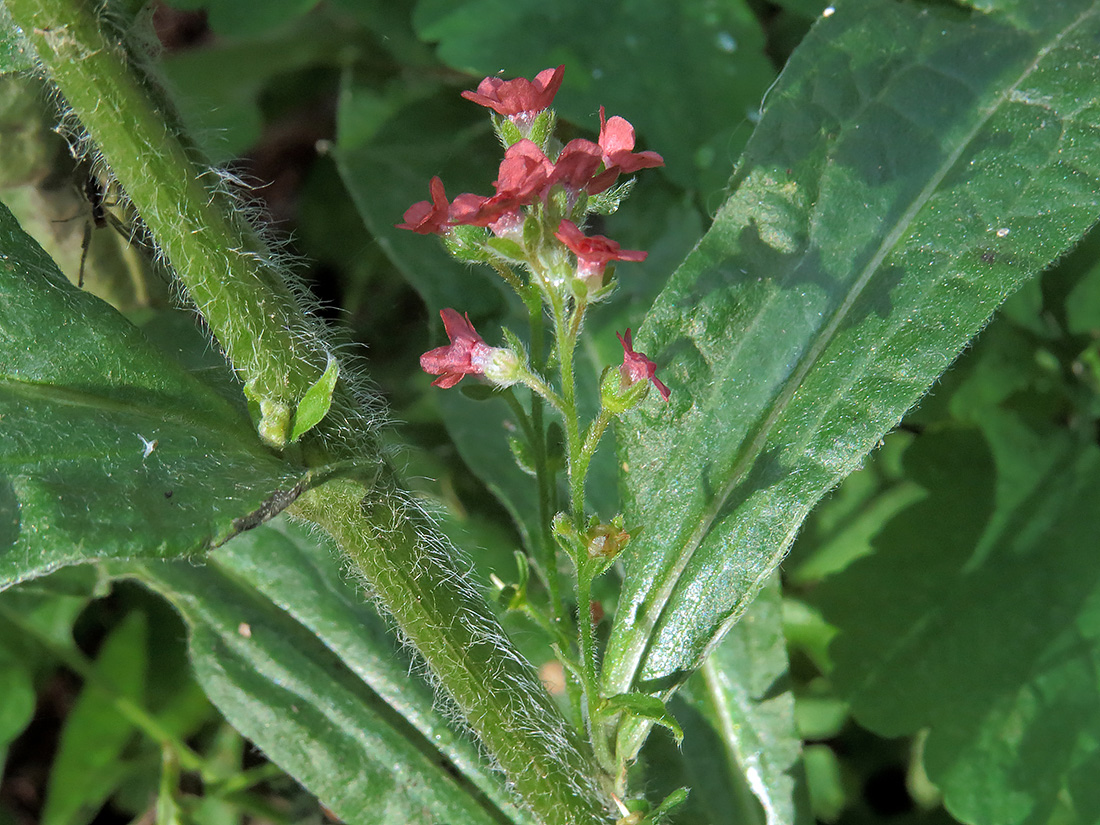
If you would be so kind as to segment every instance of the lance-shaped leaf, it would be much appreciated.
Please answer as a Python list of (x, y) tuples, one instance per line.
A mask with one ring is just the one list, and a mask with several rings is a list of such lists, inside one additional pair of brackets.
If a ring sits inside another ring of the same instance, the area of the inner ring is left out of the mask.
[[(656, 360), (673, 393), (670, 405), (649, 404), (621, 430), (629, 519), (646, 527), (625, 554), (626, 584), (606, 658), (605, 691), (643, 690), (661, 695), (675, 689), (741, 613), (784, 553), (809, 507), (858, 464), (940, 374), (1008, 294), (1070, 247), (1100, 214), (1100, 113), (1094, 43), (1100, 34), (1100, 6), (1084, 0), (1048, 2), (1013, 2), (1012, 14), (971, 15), (885, 2), (837, 3), (791, 58), (734, 178), (734, 192), (704, 239), (673, 277), (638, 337), (638, 348)], [(622, 743), (627, 754), (639, 746), (646, 730), (632, 722)]]
[(277, 506), (264, 506), (275, 493), (274, 503), (287, 503), (300, 472), (261, 446), (246, 417), (222, 396), (154, 348), (134, 326), (104, 302), (73, 287), (0, 204), (0, 587), (70, 564), (102, 558), (175, 557), (204, 551), (257, 520), (249, 514), (273, 515)]
[[(709, 657), (685, 690), (685, 696), (710, 724), (724, 747), (726, 760), (721, 760), (726, 770), (736, 773), (760, 803), (760, 810), (738, 810), (730, 819), (774, 825), (793, 825), (805, 822), (811, 816), (799, 762), (801, 745), (794, 718), (794, 698), (787, 681), (788, 659), (782, 623), (782, 602), (777, 577), (772, 577), (746, 614)], [(700, 794), (711, 794), (705, 787)]]
[(117, 569), (131, 573), (173, 601), (191, 629), (191, 654), (200, 682), (227, 718), (346, 822), (441, 821), (457, 823), (531, 822), (529, 815), (515, 807), (502, 778), (486, 766), (472, 740), (452, 731), (426, 683), (410, 675), (411, 664), (353, 584), (343, 580), (334, 547), (302, 529), (279, 524), (250, 532), (217, 551), (204, 569), (189, 565), (139, 564)]

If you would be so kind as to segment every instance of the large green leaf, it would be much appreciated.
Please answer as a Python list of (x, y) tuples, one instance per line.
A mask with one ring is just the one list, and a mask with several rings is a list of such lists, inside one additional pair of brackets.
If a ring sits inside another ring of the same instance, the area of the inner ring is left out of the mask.
[(875, 553), (826, 581), (815, 596), (840, 633), (830, 650), (835, 662), (834, 681), (861, 723), (888, 737), (930, 729), (923, 756), (928, 777), (942, 789), (948, 809), (962, 821), (992, 825), (1057, 821), (1100, 822), (1100, 803), (1095, 780), (1100, 764), (1100, 712), (1096, 700), (1100, 686), (1100, 574), (1095, 553), (1100, 527), (1100, 450), (1062, 431), (1041, 435), (1029, 431), (1014, 414), (986, 413), (983, 431), (957, 427), (922, 436), (905, 454), (908, 474), (927, 491), (925, 499), (897, 515), (874, 540)]
[(303, 529), (277, 523), (242, 535), (212, 556), (209, 566), (146, 564), (134, 567), (135, 575), (175, 603), (191, 628), (191, 654), (201, 683), (229, 720), (348, 823), (443, 821), (458, 823), (529, 822), (528, 816), (514, 806), (501, 778), (487, 769), (472, 741), (452, 731), (426, 683), (409, 675), (412, 666), (353, 582), (345, 581), (335, 549)]
[(551, 4), (534, 0), (419, 0), (413, 20), (422, 39), (439, 42), (438, 55), (449, 65), (476, 75), (492, 75), (504, 68), (506, 76), (530, 76), (557, 63), (566, 65), (565, 81), (554, 106), (564, 118), (587, 125), (601, 104), (609, 113), (624, 116), (638, 128), (644, 148), (661, 152), (668, 165), (666, 171), (680, 185), (712, 195), (724, 187), (775, 71), (765, 52), (764, 33), (746, 2), (713, 3), (708, 0), (636, 0), (630, 3), (593, 3), (586, 0), (560, 0)]
[[(638, 348), (656, 359), (673, 395), (668, 406), (653, 402), (621, 428), (630, 521), (646, 527), (626, 553), (626, 584), (609, 647), (604, 679), (609, 694), (633, 688), (662, 693), (674, 690), (742, 611), (783, 554), (810, 506), (858, 464), (955, 357), (1009, 293), (1064, 252), (1097, 218), (1100, 145), (1094, 41), (1100, 34), (1100, 6), (1084, 0), (1036, 2), (1015, 7), (1012, 20), (1039, 19), (1031, 28), (994, 14), (980, 16), (885, 2), (838, 3), (835, 13), (820, 20), (788, 65), (735, 177), (734, 193), (697, 249), (678, 270), (638, 337)], [(633, 748), (645, 732), (636, 727), (628, 736)]]
[(246, 417), (222, 396), (153, 348), (137, 329), (106, 304), (71, 285), (0, 204), (0, 587), (64, 566), (99, 558), (176, 557), (207, 550), (233, 534), (274, 492), (293, 488), (301, 471), (276, 458), (261, 445)]
[[(795, 727), (794, 700), (787, 679), (788, 659), (782, 623), (782, 603), (778, 580), (773, 577), (743, 618), (714, 651), (692, 681), (690, 695), (697, 710), (707, 719), (723, 744), (727, 771), (736, 771), (760, 804), (760, 809), (739, 811), (731, 821), (764, 823), (768, 825), (791, 825), (808, 821), (809, 809), (799, 763), (801, 740)], [(700, 788), (699, 794), (710, 794), (710, 788)]]

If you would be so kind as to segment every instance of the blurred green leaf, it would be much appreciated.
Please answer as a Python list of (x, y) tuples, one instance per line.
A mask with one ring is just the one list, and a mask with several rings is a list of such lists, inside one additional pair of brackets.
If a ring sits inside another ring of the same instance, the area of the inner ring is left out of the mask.
[(182, 9), (201, 9), (206, 11), (211, 28), (221, 36), (231, 38), (246, 38), (264, 34), (286, 25), (310, 11), (320, 0), (266, 0), (260, 4), (241, 3), (236, 0), (174, 0), (173, 6)]
[(5, 10), (0, 7), (0, 75), (9, 72), (17, 72), (24, 71), (33, 67), (34, 63), (30, 50), (25, 47), (24, 42), (20, 34), (9, 19)]
[(33, 717), (35, 708), (35, 692), (30, 670), (22, 663), (16, 660), (4, 649), (0, 647), (0, 709), (0, 773), (3, 773), (4, 755), (9, 744), (22, 733)]
[(419, 0), (413, 20), (421, 38), (438, 43), (438, 56), (450, 66), (473, 75), (469, 89), (483, 76), (529, 77), (546, 68), (566, 64), (565, 80), (553, 106), (561, 117), (596, 132), (600, 105), (606, 106), (608, 115), (622, 115), (639, 130), (639, 148), (660, 152), (666, 160), (668, 174), (680, 185), (712, 197), (726, 185), (740, 150), (758, 116), (760, 102), (776, 73), (765, 53), (764, 33), (746, 2), (716, 4), (705, 0), (641, 0), (627, 4), (561, 0), (550, 4), (536, 0)]
[[(692, 678), (690, 694), (697, 709), (707, 718), (723, 743), (728, 770), (741, 772), (741, 779), (760, 803), (761, 809), (743, 812), (742, 822), (754, 821), (774, 825), (792, 825), (811, 821), (800, 765), (801, 739), (795, 728), (794, 699), (787, 682), (788, 660), (784, 635), (782, 603), (777, 578), (773, 576), (744, 616), (707, 659), (700, 671)], [(704, 786), (697, 793), (709, 793)]]
[(124, 750), (135, 733), (134, 725), (116, 709), (118, 698), (124, 698), (140, 704), (143, 698), (147, 668), (147, 629), (144, 614), (136, 611), (130, 613), (105, 639), (93, 666), (97, 681), (86, 682), (75, 704), (67, 716), (51, 771), (42, 817), (42, 825), (81, 825), (91, 821), (122, 779), (132, 769), (122, 758)]
[(1100, 533), (1100, 449), (1061, 431), (1037, 435), (1011, 414), (988, 412), (982, 432), (958, 428), (922, 435), (905, 455), (909, 475), (927, 491), (926, 498), (898, 515), (875, 539), (875, 553), (825, 582), (814, 596), (840, 633), (831, 647), (835, 685), (861, 723), (886, 737), (930, 729), (923, 756), (929, 779), (943, 791), (947, 808), (960, 820), (983, 825), (1047, 822), (1058, 806), (1069, 804), (1077, 823), (1100, 821), (1100, 798), (1094, 793), (1100, 750), (1097, 664), (1100, 660), (1100, 569), (1096, 564), (1096, 538)]
[(1065, 311), (1068, 329), (1071, 333), (1088, 334), (1097, 337), (1100, 333), (1100, 232), (1094, 231), (1086, 239), (1074, 254), (1074, 264), (1082, 270), (1079, 278), (1065, 299)]
[(274, 492), (294, 486), (300, 471), (276, 458), (261, 445), (247, 418), (216, 392), (154, 349), (135, 328), (106, 304), (71, 285), (0, 204), (0, 587), (46, 573), (61, 566), (103, 558), (180, 556), (208, 550), (235, 532), (235, 522), (256, 511)]
[[(319, 66), (336, 69), (353, 63), (369, 47), (359, 26), (315, 13), (293, 21), (293, 25), (271, 30), (238, 30), (239, 38), (216, 41), (205, 48), (183, 51), (167, 56), (162, 65), (169, 80), (176, 91), (184, 119), (195, 134), (204, 139), (204, 146), (212, 157), (222, 160), (234, 157), (253, 147), (260, 139), (264, 118), (261, 108), (263, 91), (269, 90), (277, 97), (284, 91), (287, 76), (296, 71)], [(224, 7), (237, 9), (244, 17), (262, 19), (256, 12), (268, 8), (268, 4), (243, 4), (230, 0)], [(315, 5), (316, 0), (290, 0), (291, 4)]]
[(662, 365), (658, 373), (672, 388), (671, 404), (648, 404), (620, 430), (628, 496), (627, 518), (646, 530), (625, 552), (626, 584), (608, 649), (604, 688), (612, 694), (633, 688), (667, 696), (700, 662), (705, 651), (738, 618), (783, 554), (810, 506), (858, 464), (953, 359), (1008, 294), (1063, 253), (1097, 219), (1100, 142), (1095, 64), (1089, 56), (1100, 26), (1095, 2), (1021, 3), (1040, 22), (1030, 30), (993, 15), (962, 20), (953, 12), (882, 2), (854, 4), (819, 22), (785, 69), (737, 174), (734, 194), (661, 297), (638, 337), (637, 347)]
[(173, 602), (191, 628), (191, 653), (201, 684), (230, 721), (345, 821), (427, 821), (432, 818), (456, 823), (529, 821), (513, 804), (499, 777), (484, 766), (474, 743), (452, 732), (425, 683), (409, 676), (410, 663), (354, 585), (343, 580), (335, 550), (303, 529), (276, 523), (242, 535), (220, 550), (205, 569), (186, 565), (140, 564), (132, 567), (138, 577)]

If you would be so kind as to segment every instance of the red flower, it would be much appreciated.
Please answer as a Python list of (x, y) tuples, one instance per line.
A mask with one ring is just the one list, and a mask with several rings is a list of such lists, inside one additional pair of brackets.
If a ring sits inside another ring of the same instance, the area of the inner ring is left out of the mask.
[(624, 336), (617, 334), (624, 348), (624, 360), (620, 370), (624, 386), (629, 386), (643, 380), (649, 380), (655, 386), (665, 402), (669, 402), (670, 392), (668, 387), (655, 377), (657, 365), (643, 354), (635, 352), (632, 346), (631, 331), (628, 327)]
[(651, 168), (665, 165), (663, 159), (657, 152), (647, 151), (636, 153), (632, 151), (635, 145), (635, 133), (631, 124), (622, 117), (616, 116), (606, 120), (604, 107), (600, 107), (601, 127), (598, 142), (603, 154), (604, 163), (608, 169), (615, 168), (620, 172), (628, 174), (643, 168)]
[(450, 218), (455, 225), (493, 226), (502, 221), (506, 224), (515, 223), (516, 214), (520, 208), (538, 199), (546, 186), (553, 166), (535, 143), (527, 139), (523, 139), (508, 147), (498, 173), (498, 178), (494, 183), (497, 194), (490, 198), (469, 194), (458, 195), (451, 208)]
[(441, 178), (437, 176), (432, 178), (430, 185), (431, 202), (423, 201), (413, 204), (404, 214), (404, 223), (395, 225), (397, 228), (406, 229), (422, 234), (428, 234), (432, 233), (443, 234), (447, 231), (450, 210)]
[(447, 308), (440, 312), (450, 342), (448, 346), (440, 347), (425, 353), (420, 357), (421, 368), (427, 373), (440, 376), (431, 384), (446, 389), (454, 386), (467, 374), (483, 374), (486, 364), (493, 354), (493, 348), (489, 347), (474, 329), (467, 315), (463, 317), (453, 309)]
[(622, 250), (619, 243), (600, 235), (586, 236), (575, 224), (568, 220), (562, 220), (554, 236), (564, 243), (578, 258), (578, 275), (585, 278), (594, 277), (602, 278), (603, 273), (609, 261), (644, 261), (648, 252), (633, 250)]
[(550, 106), (561, 84), (564, 71), (564, 64), (554, 69), (546, 69), (539, 73), (533, 81), (522, 78), (507, 81), (494, 77), (487, 77), (480, 82), (476, 91), (463, 91), (462, 97), (493, 110), (499, 114), (512, 118), (537, 114)]
[(603, 163), (603, 154), (599, 145), (584, 139), (574, 139), (564, 146), (555, 163), (551, 183), (561, 183), (568, 189), (575, 191), (585, 190), (591, 195), (598, 194), (611, 187), (618, 173), (617, 169), (595, 174)]

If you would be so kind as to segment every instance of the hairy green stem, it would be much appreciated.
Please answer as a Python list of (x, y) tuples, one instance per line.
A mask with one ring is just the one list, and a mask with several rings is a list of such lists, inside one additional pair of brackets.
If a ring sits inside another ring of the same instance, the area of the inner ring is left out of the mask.
[[(177, 134), (175, 118), (135, 68), (122, 46), (102, 32), (93, 4), (83, 0), (3, 0), (13, 20), (29, 40), (73, 113), (82, 123), (246, 385), (250, 399), (260, 407), (260, 430), (269, 444), (277, 445), (298, 402), (326, 367), (331, 350), (255, 232), (235, 215), (205, 161)], [(367, 434), (379, 416), (360, 409), (341, 376), (325, 426), (330, 426), (317, 459), (376, 459), (382, 469), (372, 494), (359, 482), (337, 479), (306, 493), (296, 506), (297, 513), (327, 529), (371, 586), (378, 600), (422, 654), (524, 801), (546, 825), (580, 825), (607, 821), (607, 810), (597, 783), (598, 769), (527, 664), (509, 642), (483, 598), (450, 560), (446, 547), (398, 487)]]
[(580, 430), (575, 395), (574, 353), (576, 337), (577, 314), (583, 311), (582, 307), (576, 307), (571, 315), (559, 296), (552, 305), (561, 380), (562, 415), (566, 433), (567, 458), (572, 518), (576, 529), (584, 530), (584, 474), (577, 471), (581, 447)]
[[(554, 477), (549, 468), (546, 432), (543, 411), (543, 399), (536, 394), (532, 394), (531, 411), (532, 430), (531, 446), (534, 455), (539, 506), (539, 534), (537, 541), (541, 555), (539, 559), (547, 587), (552, 619), (560, 631), (563, 610), (555, 544), (551, 529), (551, 522), (556, 509)], [(531, 357), (540, 373), (544, 368), (545, 337), (541, 297), (537, 290), (529, 289), (530, 299), (526, 301), (529, 314), (531, 345)]]
[[(356, 564), (373, 570), (372, 584), (395, 602), (386, 604), (401, 628), (440, 675), (449, 677), (448, 688), (483, 741), (501, 764), (510, 767), (509, 776), (525, 799), (539, 801), (534, 811), (547, 823), (599, 822), (604, 814), (594, 782), (596, 768), (578, 745), (574, 732), (557, 711), (544, 689), (530, 689), (530, 668), (517, 653), (502, 657), (505, 643), (500, 626), (471, 586), (440, 587), (441, 577), (454, 574), (431, 527), (412, 502), (365, 488), (351, 480), (339, 480), (304, 496), (295, 507), (295, 513), (321, 525)], [(440, 632), (439, 617), (449, 617), (446, 632)], [(417, 575), (409, 576), (409, 564), (415, 559)], [(399, 548), (405, 556), (396, 559), (392, 548)], [(493, 673), (493, 686), (485, 682), (488, 673)], [(484, 724), (488, 716), (495, 724)]]

